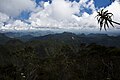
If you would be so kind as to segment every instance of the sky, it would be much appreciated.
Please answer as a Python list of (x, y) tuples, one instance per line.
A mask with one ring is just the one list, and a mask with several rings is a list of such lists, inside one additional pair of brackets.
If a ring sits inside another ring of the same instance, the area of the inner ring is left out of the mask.
[[(120, 22), (120, 4), (119, 0), (114, 0), (116, 1), (112, 2), (109, 0), (0, 0), (0, 30), (3, 31), (27, 31), (42, 30), (46, 30), (67, 31), (72, 31), (89, 32), (105, 32), (105, 30), (103, 28), (102, 31), (99, 30), (99, 26), (95, 17), (97, 15), (97, 11), (102, 10), (100, 9), (105, 8), (105, 10), (108, 10), (114, 14), (113, 20)], [(112, 27), (107, 30), (109, 32), (119, 32), (119, 30), (120, 26), (116, 25), (115, 26), (117, 27), (113, 28)]]

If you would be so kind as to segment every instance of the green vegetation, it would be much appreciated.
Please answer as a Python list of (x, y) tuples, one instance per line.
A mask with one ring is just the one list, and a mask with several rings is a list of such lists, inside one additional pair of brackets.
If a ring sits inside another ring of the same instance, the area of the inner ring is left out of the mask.
[[(90, 44), (80, 43), (78, 44), (74, 43), (70, 44), (65, 42), (53, 40), (54, 39), (50, 40), (36, 40), (27, 42), (23, 42), (19, 40), (14, 40), (8, 41), (5, 45), (1, 45), (0, 48), (0, 80), (120, 80), (120, 48), (111, 47), (107, 47), (95, 44)], [(14, 41), (14, 45), (13, 43)]]

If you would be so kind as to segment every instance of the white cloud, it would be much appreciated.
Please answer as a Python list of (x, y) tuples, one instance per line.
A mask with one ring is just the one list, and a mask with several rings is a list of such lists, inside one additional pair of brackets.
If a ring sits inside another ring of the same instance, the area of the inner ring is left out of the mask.
[(31, 0), (0, 0), (0, 12), (4, 13), (10, 16), (18, 16), (22, 11), (27, 10), (33, 10), (35, 6), (35, 2)]
[(25, 30), (29, 30), (30, 29), (30, 25), (28, 25), (28, 24), (23, 22), (20, 20), (16, 20), (12, 23), (10, 23), (6, 25), (1, 27), (2, 30), (12, 31), (16, 30), (15, 31)]
[[(97, 14), (96, 9), (94, 5), (94, 1), (92, 0), (80, 0), (80, 2), (71, 2), (67, 0), (53, 0), (51, 4), (48, 2), (41, 2), (42, 8), (40, 7), (35, 8), (31, 14), (31, 15), (28, 20), (31, 24), (24, 23), (24, 22), (20, 20), (16, 20), (13, 22), (11, 22), (5, 26), (2, 26), (2, 28), (2, 29), (18, 30), (25, 30), (32, 29), (36, 30), (41, 29), (52, 29), (67, 30), (71, 30), (75, 29), (80, 31), (85, 31), (92, 32), (99, 31), (99, 26), (95, 17)], [(110, 10), (108, 11), (111, 12), (115, 15), (114, 16), (113, 20), (120, 22), (120, 3), (117, 1), (116, 1), (110, 5), (104, 9)], [(74, 14), (77, 14), (82, 10), (84, 9), (85, 8), (92, 10), (92, 14), (88, 14), (87, 12), (83, 12), (80, 17), (79, 17)], [(27, 7), (24, 6), (24, 8), (22, 7), (21, 9), (20, 6), (14, 10), (16, 10), (15, 13), (17, 15), (21, 12), (17, 10), (20, 8), (21, 10), (28, 9), (33, 9), (33, 6), (31, 8), (28, 4)], [(7, 20), (10, 18), (7, 15), (3, 14), (0, 14), (2, 17), (0, 23), (2, 25), (3, 25), (3, 23), (2, 22)], [(28, 0), (25, 1), (30, 1), (32, 5), (34, 5), (34, 3), (32, 1)], [(110, 28), (109, 30), (111, 31), (114, 30)], [(8, 12), (5, 13), (11, 15), (11, 13), (6, 13)], [(23, 2), (26, 3), (25, 5), (27, 4), (29, 3)], [(9, 12), (14, 11), (9, 9), (11, 11)], [(21, 0), (21, 4), (22, 2), (22, 0)], [(1, 11), (1, 7), (0, 9)], [(3, 16), (4, 15), (4, 18)]]
[[(89, 15), (88, 13), (84, 12), (81, 17), (76, 16), (75, 14), (78, 14), (80, 12), (79, 8), (80, 10), (80, 6), (86, 6), (86, 8), (89, 8), (89, 6), (91, 10), (92, 8), (94, 13), (95, 13), (95, 7), (92, 6), (94, 6), (93, 1), (93, 0), (88, 1), (89, 0), (83, 1), (85, 2), (80, 2), (78, 3), (74, 1), (74, 2), (67, 1), (61, 0), (53, 0), (51, 5), (50, 3), (49, 5), (49, 2), (45, 2), (44, 5), (44, 9), (35, 13), (32, 13), (30, 19), (29, 17), (29, 21), (33, 24), (30, 24), (35, 27), (44, 27), (53, 28), (53, 27), (65, 29), (72, 29), (70, 28), (76, 29), (91, 28), (95, 27), (96, 25), (97, 24), (95, 19), (94, 18), (95, 14), (94, 14)], [(87, 5), (86, 1), (87, 2), (89, 3)]]
[(3, 23), (9, 20), (9, 16), (6, 15), (2, 13), (0, 13), (0, 28), (5, 24)]
[[(105, 10), (107, 10), (111, 13), (113, 14), (113, 18), (112, 16), (113, 21), (120, 23), (120, 1), (119, 0), (115, 0), (112, 4), (106, 7)], [(108, 30), (116, 30), (117, 27), (118, 31), (120, 29), (120, 25), (114, 24), (115, 28), (112, 28), (112, 25), (111, 28)], [(118, 28), (119, 28), (119, 29), (118, 30)]]
[(95, 9), (94, 0), (80, 0), (79, 5), (80, 3), (80, 10), (83, 10), (84, 8), (91, 9), (94, 13)]
[(120, 22), (120, 3), (117, 1), (116, 1), (109, 6), (105, 8), (107, 10), (112, 13), (113, 13), (114, 17), (113, 15), (113, 20), (119, 22)]
[(77, 2), (71, 2), (63, 0), (53, 0), (52, 4), (51, 5), (52, 11), (51, 16), (55, 18), (56, 19), (71, 19), (71, 16), (75, 14), (79, 13), (79, 6)]
[(4, 22), (8, 20), (9, 18), (10, 17), (2, 13), (0, 13), (0, 22)]

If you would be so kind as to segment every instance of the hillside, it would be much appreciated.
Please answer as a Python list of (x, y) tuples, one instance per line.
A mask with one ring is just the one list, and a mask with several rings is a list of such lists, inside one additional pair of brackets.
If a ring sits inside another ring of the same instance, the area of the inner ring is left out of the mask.
[(0, 44), (4, 44), (8, 41), (11, 39), (4, 34), (0, 33)]
[(120, 36), (109, 36), (106, 34), (87, 34), (89, 35), (81, 34), (77, 34), (65, 32), (64, 33), (54, 34), (47, 35), (38, 37), (34, 37), (30, 39), (30, 41), (35, 40), (50, 40), (58, 42), (62, 42), (66, 43), (70, 44), (68, 43), (74, 43), (72, 44), (78, 45), (82, 43), (91, 44), (91, 43), (95, 43), (99, 45), (109, 46), (120, 47), (120, 42), (119, 44), (120, 38)]
[(39, 33), (35, 33), (37, 34), (35, 35), (33, 35), (33, 33), (29, 33), (31, 34), (27, 33), (27, 34), (20, 32), (22, 33), (18, 32), (20, 33), (14, 33), (16, 34), (12, 33), (8, 34), (10, 33), (1, 33), (0, 36), (0, 44), (4, 44), (8, 41), (12, 39), (18, 39), (24, 42), (37, 41), (49, 41), (63, 43), (76, 45), (77, 46), (81, 44), (82, 43), (90, 44), (93, 43), (100, 45), (108, 46), (119, 47), (120, 47), (120, 42), (119, 44), (120, 38), (120, 36), (110, 36), (106, 34), (94, 34), (92, 33), (87, 35), (83, 34), (76, 34), (68, 32), (53, 34), (49, 34), (42, 36), (37, 36), (36, 35), (40, 35)]
[[(3, 45), (0, 45), (0, 80), (109, 80), (107, 79), (114, 80), (120, 80), (120, 48), (112, 47), (108, 47), (91, 43), (93, 44), (86, 44), (81, 42), (81, 36), (73, 34), (74, 33), (65, 33), (67, 32), (60, 34), (49, 35), (37, 37), (34, 37), (27, 42), (23, 42), (18, 39), (14, 39), (10, 40)], [(89, 37), (94, 39), (97, 37), (91, 36), (82, 35), (83, 39), (89, 39)]]

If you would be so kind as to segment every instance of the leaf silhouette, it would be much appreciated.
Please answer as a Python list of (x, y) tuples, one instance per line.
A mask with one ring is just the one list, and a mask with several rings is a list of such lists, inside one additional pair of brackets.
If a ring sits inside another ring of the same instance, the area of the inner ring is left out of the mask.
[(112, 18), (113, 14), (108, 12), (108, 10), (104, 11), (104, 9), (100, 10), (102, 11), (96, 12), (98, 13), (96, 17), (98, 21), (98, 24), (100, 24), (100, 30), (102, 30), (103, 25), (104, 27), (104, 28), (106, 31), (108, 27), (109, 29), (109, 24), (113, 27), (114, 27), (113, 23), (120, 25), (120, 23), (113, 21)]

